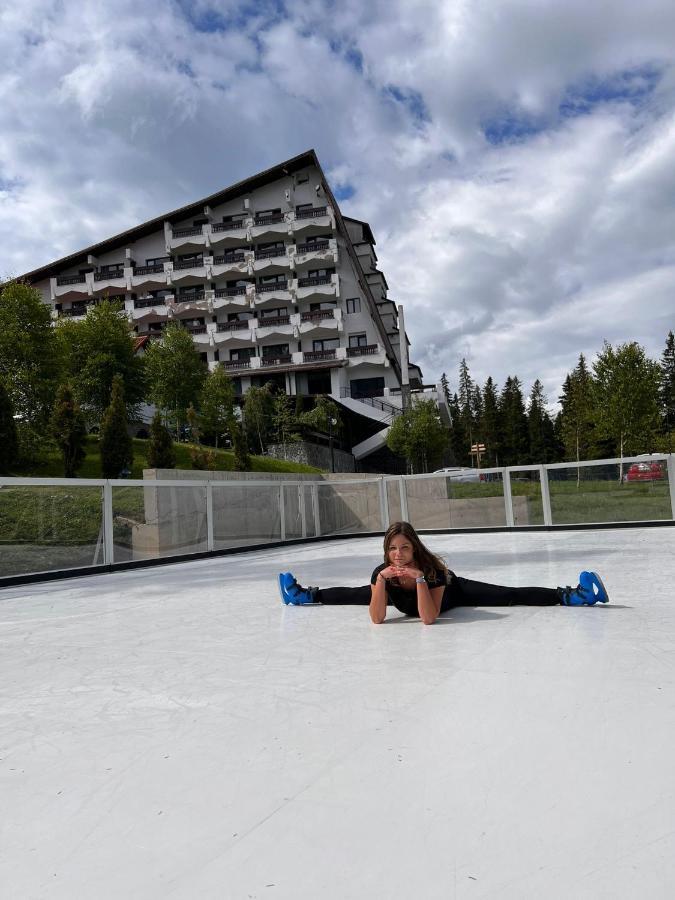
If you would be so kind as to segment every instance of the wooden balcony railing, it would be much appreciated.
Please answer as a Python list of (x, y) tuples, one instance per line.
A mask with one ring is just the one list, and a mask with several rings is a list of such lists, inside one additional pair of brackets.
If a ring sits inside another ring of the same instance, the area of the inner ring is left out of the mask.
[(347, 357), (355, 357), (365, 355), (370, 355), (377, 354), (379, 349), (379, 345), (375, 344), (373, 345), (369, 345), (354, 347), (347, 347)]
[(161, 273), (165, 272), (163, 264), (158, 264), (154, 265), (135, 267), (133, 270), (133, 275), (138, 276)]
[(261, 363), (263, 367), (267, 367), (292, 363), (292, 354), (284, 354), (282, 355), (276, 355), (262, 356)]
[(265, 317), (260, 317), (258, 320), (258, 327), (265, 327), (285, 325), (290, 325), (290, 314), (285, 316)]
[(213, 224), (211, 229), (213, 233), (235, 230), (246, 228), (246, 221), (234, 221), (232, 222), (226, 222)]
[(248, 320), (234, 320), (229, 322), (217, 323), (217, 332), (225, 332), (239, 330), (244, 330), (249, 328)]
[(301, 210), (296, 213), (296, 219), (303, 219), (319, 217), (327, 215), (327, 207), (323, 206), (310, 209)]
[(254, 223), (256, 226), (272, 224), (283, 223), (285, 220), (284, 213), (279, 213), (281, 214), (277, 214), (262, 216), (255, 216)]
[(236, 286), (238, 287), (223, 288), (215, 290), (215, 297), (217, 298), (230, 297), (242, 295), (246, 294), (246, 286)]
[(297, 245), (297, 253), (307, 253), (317, 251), (322, 251), (328, 249), (330, 245), (328, 240), (323, 241), (319, 241)]
[(304, 277), (298, 279), (298, 287), (306, 287), (322, 285), (331, 284), (331, 276), (322, 276), (320, 277)]
[(118, 269), (114, 269), (103, 271), (95, 272), (93, 280), (98, 281), (112, 279), (118, 279), (124, 277), (124, 273), (122, 268)]
[(244, 359), (240, 360), (236, 360), (222, 361), (220, 365), (225, 369), (243, 369), (250, 368), (250, 359)]
[(280, 291), (287, 290), (288, 283), (287, 280), (271, 283), (259, 284), (256, 288), (257, 293), (264, 293), (278, 290)]
[(237, 263), (245, 261), (245, 254), (242, 252), (234, 252), (214, 257), (213, 261), (215, 265), (222, 265), (232, 263)]
[(78, 284), (82, 284), (86, 282), (86, 278), (85, 275), (76, 275), (72, 276), (57, 276), (57, 285), (62, 286), (67, 285)]
[(195, 227), (176, 228), (172, 230), (172, 234), (173, 238), (178, 238), (202, 235), (202, 226), (193, 226)]
[(199, 268), (204, 265), (203, 258), (199, 257), (192, 260), (180, 261), (174, 262), (173, 267), (174, 270), (180, 270), (194, 268)]
[(258, 260), (281, 257), (286, 256), (286, 251), (285, 247), (280, 249), (255, 250), (255, 259)]
[(309, 351), (303, 352), (303, 362), (310, 362), (324, 360), (331, 360), (336, 358), (336, 349), (326, 349), (328, 350), (314, 351)]
[(318, 322), (322, 320), (334, 318), (334, 310), (331, 309), (327, 310), (320, 310), (301, 313), (301, 322)]

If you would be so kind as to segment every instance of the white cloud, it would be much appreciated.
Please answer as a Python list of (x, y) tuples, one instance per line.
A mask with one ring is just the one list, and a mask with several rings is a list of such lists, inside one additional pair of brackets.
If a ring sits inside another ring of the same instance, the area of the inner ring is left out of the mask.
[(580, 351), (592, 357), (604, 341), (640, 340), (657, 357), (673, 320), (675, 205), (675, 69), (671, 61), (675, 6), (667, 0), (617, 0), (613, 5), (533, 0), (374, 0), (370, 2), (315, 0), (245, 4), (232, 0), (106, 5), (60, 0), (29, 0), (0, 11), (0, 216), (1, 274), (22, 272), (207, 194), (314, 145), (332, 182), (356, 190), (342, 210), (372, 223), (392, 298), (405, 304), (413, 356), (431, 382), (445, 369), (453, 380), (461, 356), (466, 356), (477, 380), (518, 374), (527, 387), (540, 376), (552, 400)]

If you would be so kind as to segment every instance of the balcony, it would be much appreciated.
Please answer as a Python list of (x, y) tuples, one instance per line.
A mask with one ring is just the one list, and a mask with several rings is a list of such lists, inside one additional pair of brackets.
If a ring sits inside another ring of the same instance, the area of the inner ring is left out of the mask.
[(307, 243), (297, 243), (297, 254), (304, 254), (316, 252), (322, 252), (328, 250), (330, 247), (330, 239), (325, 239), (325, 240)]
[(181, 326), (192, 335), (205, 335), (207, 332), (207, 328), (205, 324), (200, 326)]
[(250, 231), (253, 240), (258, 240), (268, 234), (273, 236), (288, 235), (291, 225), (284, 212), (279, 214), (260, 216), (255, 216)]
[(256, 294), (268, 294), (276, 292), (288, 291), (288, 280), (283, 280), (275, 282), (256, 285)]
[(213, 261), (213, 265), (224, 265), (232, 263), (237, 263), (244, 262), (246, 258), (246, 255), (244, 251), (236, 251), (231, 253), (226, 253), (219, 256), (214, 256)]
[(131, 272), (131, 288), (141, 287), (144, 285), (155, 285), (164, 286), (170, 283), (167, 279), (167, 275), (164, 264), (158, 264), (154, 265), (134, 267)]
[(241, 369), (247, 369), (251, 368), (251, 363), (250, 359), (243, 359), (241, 360), (236, 360), (222, 361), (220, 364), (222, 368), (226, 370)]
[(331, 309), (320, 310), (301, 313), (300, 319), (302, 323), (306, 322), (317, 323), (323, 320), (335, 318), (335, 310)]
[(337, 274), (333, 273), (334, 274), (317, 277), (304, 276), (297, 279), (297, 301), (314, 297), (318, 299), (325, 298), (333, 298), (339, 296), (339, 278)]
[(215, 290), (215, 298), (235, 297), (244, 296), (246, 295), (246, 286), (236, 286), (238, 287), (223, 288)]
[(307, 351), (303, 352), (303, 362), (308, 363), (312, 362), (336, 359), (336, 349), (327, 349), (329, 350), (315, 351)]
[(295, 215), (292, 225), (294, 231), (308, 230), (312, 228), (334, 228), (334, 218), (331, 209), (327, 206), (323, 206), (298, 211)]
[(230, 333), (234, 331), (246, 331), (250, 330), (249, 322), (255, 321), (251, 319), (252, 320), (237, 320), (226, 322), (217, 323), (217, 332), (221, 333), (225, 332)]
[(296, 213), (296, 220), (309, 219), (322, 217), (327, 215), (327, 205), (322, 207), (315, 207), (311, 209), (307, 209), (301, 210)]
[(60, 276), (56, 278), (56, 282), (57, 286), (68, 286), (78, 284), (86, 284), (86, 275), (75, 275), (73, 276)]
[(196, 258), (198, 259), (183, 261), (177, 261), (173, 263), (173, 270), (175, 271), (191, 269), (196, 268), (201, 268), (204, 266), (204, 262), (203, 258)]
[(87, 278), (85, 274), (79, 275), (69, 275), (54, 277), (50, 278), (51, 300), (66, 298), (70, 296), (77, 297), (83, 295), (89, 295), (93, 286), (93, 280)]
[(285, 316), (265, 317), (259, 317), (257, 321), (257, 327), (262, 328), (284, 326), (290, 324), (290, 314)]
[(177, 303), (194, 303), (202, 301), (205, 299), (205, 291), (201, 290), (182, 294), (180, 294), (175, 298)]
[(159, 298), (152, 297), (148, 298), (134, 299), (134, 309), (141, 309), (159, 306), (165, 306), (167, 298)]
[(323, 276), (321, 277), (308, 277), (298, 278), (298, 287), (310, 287), (331, 284), (331, 276)]
[(281, 212), (276, 214), (260, 216), (256, 215), (254, 221), (254, 226), (268, 225), (285, 222), (285, 215)]
[(290, 354), (282, 354), (284, 355), (264, 356), (260, 358), (261, 366), (264, 367), (271, 367), (290, 364), (293, 360), (293, 356)]
[(124, 279), (124, 270), (122, 267), (121, 269), (93, 272), (93, 281), (96, 282), (111, 280), (117, 280)]
[(172, 229), (169, 243), (170, 249), (194, 247), (200, 248), (205, 246), (206, 241), (203, 226), (192, 226), (190, 227), (178, 227)]
[(134, 267), (133, 272), (134, 276), (144, 276), (152, 274), (160, 274), (164, 272), (164, 264), (156, 264), (158, 265), (140, 266)]
[(380, 345), (377, 344), (367, 345), (356, 347), (347, 347), (347, 356), (350, 358), (362, 356), (375, 355), (381, 351)]

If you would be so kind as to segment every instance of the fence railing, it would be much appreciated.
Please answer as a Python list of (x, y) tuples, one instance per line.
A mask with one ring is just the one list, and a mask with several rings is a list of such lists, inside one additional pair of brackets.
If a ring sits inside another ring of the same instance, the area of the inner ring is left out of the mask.
[(675, 454), (644, 457), (445, 472), (411, 476), (370, 476), (337, 480), (304, 479), (244, 480), (204, 472), (202, 478), (123, 480), (21, 478), (0, 477), (0, 585), (21, 576), (39, 577), (46, 573), (68, 574), (76, 570), (97, 571), (104, 567), (221, 551), (303, 538), (383, 532), (392, 521), (405, 519), (421, 530), (452, 530), (600, 525), (648, 522), (672, 522), (675, 518)]

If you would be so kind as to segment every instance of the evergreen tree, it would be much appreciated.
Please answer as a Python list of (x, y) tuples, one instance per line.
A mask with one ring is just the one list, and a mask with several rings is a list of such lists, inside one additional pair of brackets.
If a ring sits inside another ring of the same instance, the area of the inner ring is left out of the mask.
[(87, 430), (84, 416), (75, 399), (70, 384), (63, 384), (58, 389), (51, 417), (51, 429), (54, 439), (62, 454), (64, 467), (64, 476), (68, 478), (75, 477), (86, 456), (86, 444)]
[(207, 374), (207, 369), (194, 345), (191, 335), (186, 329), (175, 323), (170, 323), (165, 330), (162, 341), (150, 344), (145, 356), (145, 363), (150, 399), (158, 408), (164, 412), (174, 427), (177, 438), (186, 420), (186, 411), (189, 406), (197, 403)]
[(565, 459), (572, 461), (593, 458), (595, 443), (595, 396), (593, 378), (587, 366), (584, 355), (580, 354), (577, 366), (566, 377), (560, 398), (561, 412), (560, 432), (564, 447)]
[(528, 456), (528, 437), (527, 420), (520, 381), (517, 376), (507, 378), (500, 397), (499, 410), (501, 425), (502, 458), (500, 463), (505, 466), (511, 466), (525, 463)]
[(555, 441), (553, 424), (547, 409), (547, 402), (542, 383), (536, 378), (529, 399), (527, 418), (528, 422), (529, 454), (530, 462), (536, 464), (543, 464), (553, 461), (555, 454)]
[(8, 393), (1, 378), (0, 380), (0, 474), (6, 475), (10, 473), (16, 465), (18, 460), (18, 440), (13, 407)]
[(133, 446), (131, 438), (128, 433), (126, 408), (124, 398), (123, 380), (121, 375), (115, 375), (112, 384), (111, 402), (105, 413), (101, 424), (100, 439), (100, 450), (102, 474), (103, 478), (118, 478), (125, 469), (131, 470), (133, 462)]
[(644, 350), (637, 342), (624, 343), (615, 349), (606, 341), (594, 364), (595, 390), (597, 405), (598, 427), (600, 435), (609, 438), (615, 443), (620, 457), (652, 451), (659, 422), (659, 384), (661, 372), (658, 364), (647, 358)]
[(260, 387), (252, 386), (245, 394), (242, 414), (244, 431), (250, 447), (263, 455), (271, 434), (273, 406), (273, 398), (270, 384)]
[(60, 375), (61, 363), (49, 307), (42, 301), (39, 291), (23, 283), (10, 282), (0, 286), (0, 380), (3, 381), (14, 411), (22, 428), (34, 428), (38, 435), (48, 421)]
[(470, 460), (470, 448), (468, 436), (465, 430), (461, 414), (458, 396), (456, 392), (453, 396), (449, 405), (450, 419), (451, 419), (448, 438), (451, 453), (455, 464), (461, 466), (468, 465)]
[(219, 444), (228, 434), (228, 423), (233, 415), (235, 399), (235, 393), (234, 382), (221, 367), (217, 368), (208, 374), (201, 392), (200, 403), (201, 416), (200, 421), (202, 436), (206, 443), (214, 444), (217, 449)]
[(120, 304), (103, 300), (90, 309), (82, 320), (60, 319), (56, 332), (67, 376), (72, 384), (75, 396), (91, 424), (99, 424), (111, 400), (113, 379), (116, 374), (122, 377), (127, 416), (129, 420), (134, 419), (145, 394), (145, 379), (143, 358), (136, 354), (134, 344), (135, 336)]
[(164, 426), (160, 412), (157, 411), (152, 420), (150, 428), (150, 439), (148, 449), (147, 457), (148, 467), (156, 469), (170, 469), (175, 468), (175, 452), (172, 438), (167, 428)]
[(451, 397), (447, 375), (443, 371), (440, 381), (441, 389), (445, 399), (446, 405), (449, 407), (451, 403)]
[(406, 458), (409, 470), (413, 473), (422, 473), (431, 471), (444, 452), (448, 437), (447, 430), (440, 421), (437, 405), (434, 400), (423, 400), (415, 403), (395, 419), (390, 428), (387, 438), (387, 445), (392, 452)]
[(483, 458), (485, 467), (495, 467), (500, 465), (500, 448), (501, 444), (499, 410), (499, 405), (496, 386), (492, 378), (488, 377), (484, 386), (482, 397), (482, 410), (477, 429), (479, 441), (485, 444), (486, 450)]
[(463, 427), (468, 440), (469, 445), (474, 444), (474, 429), (476, 422), (474, 406), (475, 398), (475, 386), (469, 372), (469, 368), (466, 359), (462, 358), (460, 365), (458, 387), (458, 393), (459, 409)]
[(672, 452), (672, 438), (675, 427), (675, 337), (671, 329), (668, 334), (664, 351), (661, 360), (661, 371), (659, 396), (663, 426), (663, 430), (667, 437), (668, 452)]

